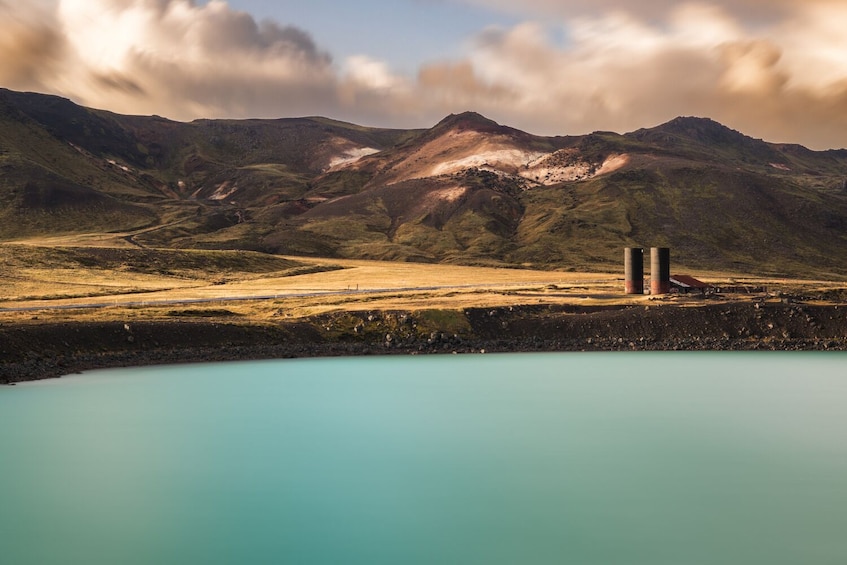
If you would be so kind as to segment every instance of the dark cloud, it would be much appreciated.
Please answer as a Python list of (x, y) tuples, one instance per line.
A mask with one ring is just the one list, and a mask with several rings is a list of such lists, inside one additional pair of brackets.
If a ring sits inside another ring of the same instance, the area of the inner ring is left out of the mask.
[(120, 91), (135, 96), (143, 96), (146, 94), (144, 88), (135, 81), (119, 73), (116, 72), (107, 74), (91, 73), (91, 81), (99, 85), (103, 90), (112, 91)]
[(63, 91), (84, 103), (123, 112), (160, 114), (175, 118), (273, 116), (302, 112), (315, 114), (336, 109), (337, 73), (328, 54), (320, 50), (307, 31), (269, 21), (258, 22), (248, 14), (230, 9), (223, 1), (201, 5), (187, 0), (61, 0), (57, 12), (57, 21), (67, 40), (66, 72), (69, 79), (61, 83)]
[(312, 37), (308, 32), (292, 26), (282, 27), (275, 23), (267, 20), (260, 23), (257, 36), (260, 48), (281, 53), (287, 53), (305, 57), (312, 62), (325, 64), (331, 62), (329, 54), (319, 50)]

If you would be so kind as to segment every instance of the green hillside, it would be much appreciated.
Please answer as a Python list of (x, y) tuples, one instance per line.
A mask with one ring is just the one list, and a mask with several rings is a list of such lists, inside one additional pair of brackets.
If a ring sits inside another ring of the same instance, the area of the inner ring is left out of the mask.
[(675, 264), (691, 268), (837, 278), (847, 275), (847, 150), (815, 152), (799, 146), (766, 143), (703, 118), (678, 118), (660, 126), (623, 135), (608, 132), (566, 137), (540, 137), (503, 126), (472, 112), (448, 117), (428, 130), (392, 130), (371, 128), (320, 118), (265, 120), (200, 120), (186, 124), (158, 117), (124, 116), (85, 108), (57, 97), (0, 90), (0, 241), (73, 233), (125, 232), (130, 241), (142, 247), (252, 250), (274, 253), (567, 269), (619, 269), (622, 246), (671, 246)]

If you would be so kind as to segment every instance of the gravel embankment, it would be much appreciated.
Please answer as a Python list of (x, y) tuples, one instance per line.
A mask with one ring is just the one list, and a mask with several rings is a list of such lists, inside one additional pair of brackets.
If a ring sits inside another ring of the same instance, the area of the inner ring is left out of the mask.
[(663, 304), (619, 307), (519, 306), (500, 308), (475, 308), (436, 316), (422, 312), (372, 312), (327, 314), (294, 322), (250, 323), (221, 320), (175, 320), (132, 322), (78, 322), (56, 323), (36, 321), (0, 324), (0, 384), (55, 377), (96, 368), (233, 360), (348, 355), (473, 352), (659, 350), (847, 350), (847, 305), (746, 301), (687, 305)]

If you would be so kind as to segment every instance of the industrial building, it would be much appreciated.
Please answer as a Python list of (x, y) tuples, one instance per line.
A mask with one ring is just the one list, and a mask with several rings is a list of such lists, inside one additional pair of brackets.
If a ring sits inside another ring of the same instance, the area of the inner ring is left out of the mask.
[[(669, 293), (671, 289), (670, 276), (670, 249), (665, 247), (653, 247), (651, 251), (650, 294), (656, 295)], [(640, 248), (625, 248), (624, 258), (625, 276), (625, 294), (644, 294), (644, 277), (643, 260), (644, 250)]]
[(671, 288), (676, 290), (681, 293), (699, 292), (704, 294), (712, 290), (712, 286), (688, 275), (672, 275), (670, 279)]

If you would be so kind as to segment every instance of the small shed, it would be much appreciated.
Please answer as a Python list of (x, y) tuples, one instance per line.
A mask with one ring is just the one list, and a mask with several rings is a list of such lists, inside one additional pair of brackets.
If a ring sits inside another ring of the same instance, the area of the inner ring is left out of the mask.
[(682, 293), (689, 293), (693, 291), (698, 291), (704, 294), (708, 291), (714, 288), (710, 285), (698, 280), (691, 276), (687, 275), (672, 275), (670, 278), (671, 287)]

